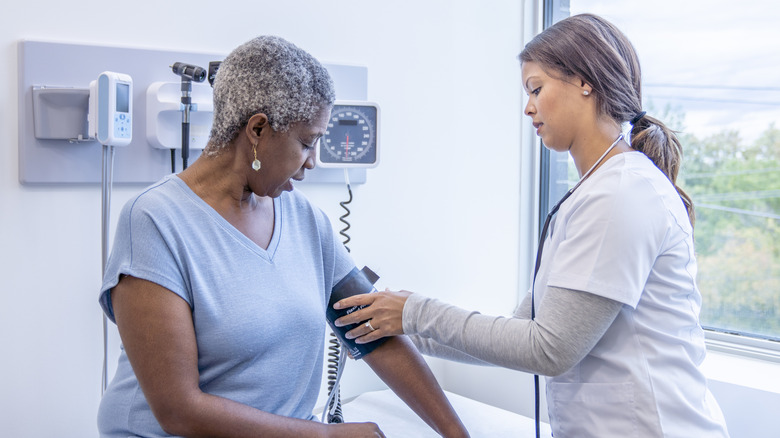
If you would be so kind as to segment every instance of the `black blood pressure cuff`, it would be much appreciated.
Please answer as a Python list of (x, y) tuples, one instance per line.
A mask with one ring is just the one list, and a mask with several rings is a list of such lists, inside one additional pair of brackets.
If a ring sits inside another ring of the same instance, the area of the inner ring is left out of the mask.
[(346, 339), (345, 334), (349, 331), (366, 322), (338, 327), (334, 326), (334, 321), (340, 317), (350, 314), (357, 310), (361, 309), (366, 306), (354, 306), (350, 308), (337, 310), (333, 308), (333, 304), (345, 298), (355, 295), (375, 292), (374, 284), (380, 277), (367, 267), (363, 267), (359, 272), (356, 267), (340, 281), (336, 284), (331, 293), (331, 297), (326, 312), (326, 318), (332, 330), (354, 359), (359, 359), (372, 351), (385, 342), (388, 338), (384, 338), (365, 344), (357, 344), (354, 339)]

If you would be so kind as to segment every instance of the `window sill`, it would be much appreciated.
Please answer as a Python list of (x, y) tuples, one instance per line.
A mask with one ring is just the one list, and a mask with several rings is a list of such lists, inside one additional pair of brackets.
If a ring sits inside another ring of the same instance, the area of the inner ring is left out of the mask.
[(708, 331), (706, 343), (709, 354), (700, 368), (708, 379), (774, 393), (780, 395), (780, 380), (772, 377), (780, 374), (780, 353), (777, 349), (777, 342), (748, 339), (738, 336)]

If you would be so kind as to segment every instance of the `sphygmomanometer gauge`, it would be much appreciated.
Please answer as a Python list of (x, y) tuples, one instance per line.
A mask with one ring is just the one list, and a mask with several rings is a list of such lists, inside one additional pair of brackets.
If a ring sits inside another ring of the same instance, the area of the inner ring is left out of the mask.
[(378, 145), (379, 123), (379, 108), (377, 104), (365, 102), (338, 101), (333, 107), (328, 125), (325, 133), (320, 140), (317, 152), (317, 162), (320, 167), (360, 167), (369, 168), (377, 166), (379, 161)]

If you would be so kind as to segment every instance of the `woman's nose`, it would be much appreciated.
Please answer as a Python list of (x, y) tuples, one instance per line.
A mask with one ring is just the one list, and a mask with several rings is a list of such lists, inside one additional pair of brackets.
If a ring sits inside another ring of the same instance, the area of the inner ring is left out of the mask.
[(303, 167), (309, 170), (315, 168), (316, 148), (312, 148), (305, 160)]
[(535, 113), (535, 108), (532, 104), (531, 100), (529, 99), (526, 105), (524, 110), (524, 114), (530, 116)]

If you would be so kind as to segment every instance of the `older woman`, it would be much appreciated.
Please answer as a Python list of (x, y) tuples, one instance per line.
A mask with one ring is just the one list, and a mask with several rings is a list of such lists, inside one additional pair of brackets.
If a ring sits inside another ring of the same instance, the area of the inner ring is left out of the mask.
[[(117, 324), (123, 345), (117, 371), (101, 403), (98, 420), (101, 437), (209, 436), (214, 437), (272, 436), (361, 437), (384, 436), (375, 424), (324, 424), (311, 420), (322, 376), (325, 311), (332, 289), (355, 265), (334, 235), (327, 217), (292, 186), (314, 167), (314, 146), (325, 130), (335, 93), (327, 71), (309, 54), (278, 37), (257, 37), (234, 50), (223, 62), (214, 82), (214, 120), (210, 141), (201, 157), (181, 174), (167, 176), (129, 201), (122, 211), (99, 300), (108, 317)], [(468, 436), (424, 361), (407, 341), (395, 337), (364, 357), (367, 363), (433, 428), (445, 436)]]

